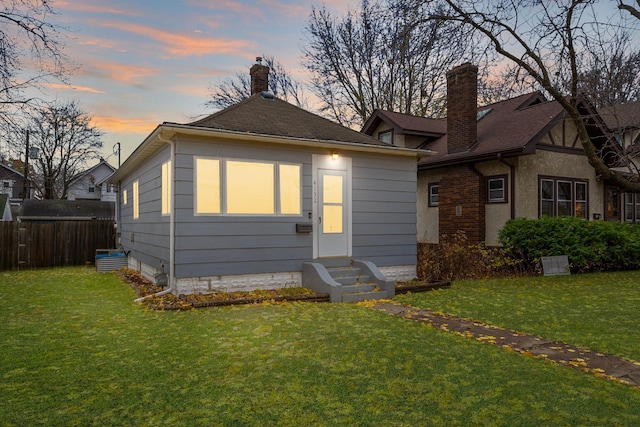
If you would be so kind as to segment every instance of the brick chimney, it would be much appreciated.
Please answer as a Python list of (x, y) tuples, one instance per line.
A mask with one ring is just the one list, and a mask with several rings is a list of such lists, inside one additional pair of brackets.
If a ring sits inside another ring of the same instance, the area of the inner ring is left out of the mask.
[(465, 151), (477, 141), (477, 76), (478, 68), (470, 63), (466, 63), (450, 70), (447, 74), (447, 130), (448, 152), (451, 153)]
[(253, 65), (250, 69), (251, 83), (251, 95), (255, 95), (264, 91), (268, 91), (269, 67), (262, 64), (262, 58), (257, 56), (256, 61), (257, 63)]

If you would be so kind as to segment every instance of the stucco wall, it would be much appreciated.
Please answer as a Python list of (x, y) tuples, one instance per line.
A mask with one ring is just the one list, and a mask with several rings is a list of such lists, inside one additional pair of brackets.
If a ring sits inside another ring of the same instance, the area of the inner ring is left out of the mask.
[(593, 213), (603, 215), (604, 211), (603, 201), (604, 195), (604, 188), (602, 182), (597, 181), (595, 171), (584, 155), (538, 149), (535, 155), (521, 157), (517, 159), (517, 166), (515, 200), (515, 217), (538, 218), (539, 212), (539, 191), (538, 176), (543, 175), (557, 177), (580, 179), (588, 182), (588, 218), (593, 219)]
[[(511, 179), (509, 166), (497, 160), (475, 164), (475, 168), (485, 176), (507, 175), (507, 203), (485, 203), (485, 242), (490, 245), (497, 245), (499, 232), (504, 225), (511, 217), (511, 204), (514, 203), (514, 217), (539, 218), (539, 175), (586, 180), (588, 183), (588, 218), (593, 220), (594, 214), (604, 215), (604, 188), (602, 183), (597, 181), (595, 172), (584, 155), (579, 152), (571, 153), (538, 149), (536, 154), (510, 159), (506, 162), (513, 164), (515, 169), (515, 179)], [(418, 173), (417, 241), (427, 243), (438, 243), (439, 231), (439, 207), (428, 207), (428, 188), (430, 183), (439, 183), (446, 169), (442, 168), (434, 171), (422, 171)]]
[(418, 242), (435, 244), (439, 242), (439, 207), (428, 207), (429, 193), (428, 187), (430, 183), (438, 183), (442, 175), (442, 170), (436, 171), (423, 171), (418, 173), (417, 186), (417, 238)]
[(494, 246), (499, 244), (498, 239), (499, 232), (507, 221), (511, 218), (511, 186), (511, 174), (510, 167), (503, 163), (496, 160), (494, 161), (477, 164), (476, 169), (486, 177), (500, 175), (507, 175), (507, 202), (503, 203), (485, 203), (485, 242), (489, 245)]

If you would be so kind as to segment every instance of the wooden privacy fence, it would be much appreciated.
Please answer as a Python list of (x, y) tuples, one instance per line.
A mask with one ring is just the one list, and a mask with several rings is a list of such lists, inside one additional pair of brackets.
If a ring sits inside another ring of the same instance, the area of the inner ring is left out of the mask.
[(115, 235), (114, 220), (96, 220), (94, 221), (60, 221), (48, 223), (12, 222), (0, 222), (0, 270), (25, 269), (61, 266), (82, 265), (88, 262), (94, 263), (96, 249), (115, 248)]

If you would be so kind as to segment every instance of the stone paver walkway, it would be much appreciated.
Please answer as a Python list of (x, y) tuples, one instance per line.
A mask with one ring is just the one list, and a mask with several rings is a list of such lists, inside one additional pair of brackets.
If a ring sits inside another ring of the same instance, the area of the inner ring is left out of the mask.
[(468, 320), (452, 317), (413, 307), (402, 305), (387, 301), (374, 302), (371, 307), (377, 310), (418, 322), (428, 323), (443, 330), (452, 332), (470, 338), (511, 349), (517, 352), (545, 359), (599, 376), (625, 383), (633, 386), (640, 387), (640, 363), (551, 340), (545, 339)]

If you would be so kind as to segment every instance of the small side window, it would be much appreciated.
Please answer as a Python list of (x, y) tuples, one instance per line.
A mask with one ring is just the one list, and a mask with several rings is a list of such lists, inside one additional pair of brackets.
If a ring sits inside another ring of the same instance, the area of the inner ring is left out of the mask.
[(507, 202), (507, 176), (506, 175), (502, 176), (497, 176), (487, 177), (487, 202), (492, 203), (502, 203)]
[(378, 133), (378, 140), (385, 143), (392, 144), (393, 144), (393, 129), (389, 129), (391, 130), (383, 131)]
[(430, 184), (429, 185), (429, 200), (428, 205), (432, 207), (438, 206), (439, 204), (439, 184), (437, 183), (432, 183)]

